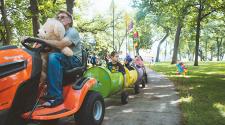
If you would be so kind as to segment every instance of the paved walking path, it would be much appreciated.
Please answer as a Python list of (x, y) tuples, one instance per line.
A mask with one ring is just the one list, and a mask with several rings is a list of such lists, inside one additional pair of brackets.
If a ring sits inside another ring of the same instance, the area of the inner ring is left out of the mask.
[(103, 125), (180, 125), (181, 123), (181, 112), (178, 105), (178, 94), (175, 90), (173, 83), (162, 75), (159, 74), (149, 69), (147, 70), (148, 74), (148, 83), (146, 88), (142, 90), (140, 94), (136, 95), (130, 95), (129, 103), (126, 105), (122, 105), (122, 107), (118, 98), (113, 101), (107, 103), (107, 100), (106, 103), (106, 112), (105, 117), (103, 123)]

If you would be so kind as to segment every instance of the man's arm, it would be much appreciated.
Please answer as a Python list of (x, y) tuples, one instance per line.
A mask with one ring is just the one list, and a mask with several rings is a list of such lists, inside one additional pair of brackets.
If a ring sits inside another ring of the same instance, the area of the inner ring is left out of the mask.
[(60, 50), (64, 48), (65, 47), (70, 47), (68, 46), (72, 45), (72, 43), (69, 39), (65, 37), (65, 39), (64, 37), (61, 41), (55, 40), (44, 40), (45, 42), (53, 47), (60, 49)]

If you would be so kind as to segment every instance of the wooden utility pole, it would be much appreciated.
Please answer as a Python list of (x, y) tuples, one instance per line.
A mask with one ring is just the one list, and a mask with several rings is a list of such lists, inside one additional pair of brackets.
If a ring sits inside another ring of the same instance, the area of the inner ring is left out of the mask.
[(113, 4), (112, 2), (113, 6), (112, 4), (113, 8), (113, 51), (115, 49), (114, 46), (114, 13), (115, 9), (114, 11), (115, 7), (114, 4), (114, 0), (112, 0)]
[(73, 9), (75, 0), (66, 0), (67, 10), (69, 13), (73, 14)]
[(7, 13), (6, 15), (4, 0), (0, 0), (0, 6), (2, 17), (4, 27), (5, 31), (5, 35), (4, 33), (5, 37), (3, 38), (5, 38), (3, 44), (4, 45), (9, 45), (10, 41), (10, 37), (11, 39), (10, 35), (11, 35), (10, 31), (10, 27), (9, 22), (7, 18)]
[(30, 8), (32, 15), (32, 20), (33, 32), (33, 36), (37, 37), (38, 31), (40, 27), (39, 19), (39, 15), (38, 2), (37, 0), (30, 0)]

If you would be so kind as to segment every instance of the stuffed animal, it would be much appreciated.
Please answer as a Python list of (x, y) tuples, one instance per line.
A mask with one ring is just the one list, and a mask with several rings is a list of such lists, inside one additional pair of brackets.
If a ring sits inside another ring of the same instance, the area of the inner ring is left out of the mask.
[[(63, 39), (65, 34), (65, 29), (62, 23), (59, 21), (53, 18), (48, 18), (50, 19), (47, 19), (46, 23), (42, 26), (41, 27), (39, 30), (38, 38), (39, 37), (43, 39), (50, 40), (59, 40), (59, 41)], [(73, 51), (68, 47), (65, 47), (60, 51), (67, 56), (71, 56), (73, 55)]]
[[(47, 19), (47, 20), (44, 25), (40, 27), (39, 31), (38, 36), (39, 37), (46, 40), (56, 40), (60, 41), (64, 39), (65, 31), (65, 29), (62, 23), (59, 21), (55, 19), (51, 18)], [(48, 52), (43, 52), (42, 54), (41, 52), (42, 64), (42, 70), (40, 82), (42, 83), (44, 82), (46, 78), (47, 66)], [(68, 47), (64, 47), (64, 48), (60, 50), (61, 52), (67, 56), (71, 56), (73, 55), (73, 51)]]

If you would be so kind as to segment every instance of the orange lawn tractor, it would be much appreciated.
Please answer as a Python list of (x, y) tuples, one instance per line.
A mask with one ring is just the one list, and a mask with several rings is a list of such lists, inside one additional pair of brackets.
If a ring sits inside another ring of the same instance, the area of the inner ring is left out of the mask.
[[(82, 60), (83, 66), (65, 71), (63, 77), (64, 75), (63, 86), (63, 92), (64, 102), (58, 106), (49, 108), (40, 106), (41, 96), (44, 90), (42, 85), (39, 83), (41, 74), (41, 70), (42, 62), (40, 52), (43, 52), (46, 46), (49, 46), (41, 40), (37, 38), (26, 38), (22, 43), (25, 48), (18, 48), (15, 46), (6, 46), (0, 47), (0, 125), (25, 125), (31, 122), (36, 121), (40, 122), (53, 121), (65, 117), (73, 115), (75, 119), (77, 124), (82, 125), (100, 125), (102, 122), (104, 117), (105, 107), (103, 97), (97, 92), (90, 90), (93, 85), (97, 83), (96, 79), (82, 76), (86, 70), (86, 66), (87, 56), (86, 51), (83, 51), (83, 55)], [(41, 47), (37, 48), (32, 48), (32, 44), (37, 43), (41, 44)]]

